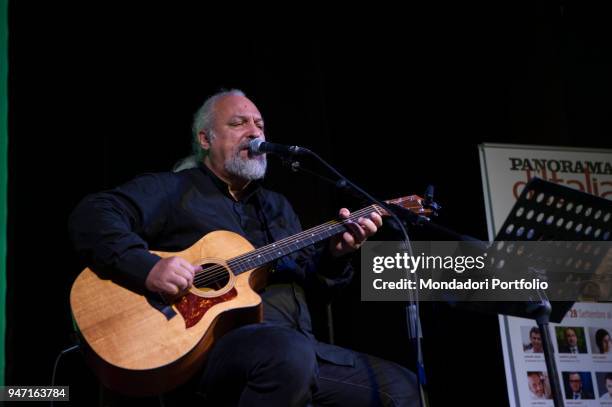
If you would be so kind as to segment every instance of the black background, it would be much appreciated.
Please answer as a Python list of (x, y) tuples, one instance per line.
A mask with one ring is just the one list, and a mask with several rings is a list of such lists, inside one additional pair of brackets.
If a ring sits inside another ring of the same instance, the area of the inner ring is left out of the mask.
[[(267, 10), (235, 4), (224, 10), (193, 2), (68, 4), (52, 4), (11, 1), (10, 5), (9, 152), (9, 216), (7, 384), (49, 385), (54, 357), (70, 344), (71, 322), (68, 300), (70, 285), (80, 270), (66, 235), (66, 216), (85, 194), (118, 185), (139, 173), (166, 170), (189, 152), (191, 116), (206, 97), (222, 88), (242, 88), (258, 106), (266, 119), (267, 136), (270, 141), (306, 146), (318, 152), (351, 179), (381, 199), (423, 192), (428, 184), (436, 185), (436, 198), (444, 207), (438, 222), (476, 237), (487, 238), (477, 145), (486, 142), (611, 148), (612, 75), (609, 10), (582, 2), (493, 2), (470, 5), (409, 5), (401, 10), (353, 6), (337, 11), (313, 4), (298, 10)], [(507, 398), (497, 319), (436, 304), (424, 304), (425, 352), (432, 405), (464, 404), (505, 405)], [(337, 343), (410, 365), (402, 303), (360, 303), (358, 281), (335, 302)], [(359, 206), (326, 185), (306, 175), (292, 174), (272, 158), (268, 185), (288, 196), (307, 227), (333, 218), (340, 205)], [(95, 404), (98, 385), (78, 354), (68, 355), (58, 369), (58, 383), (70, 384), (74, 402)]]

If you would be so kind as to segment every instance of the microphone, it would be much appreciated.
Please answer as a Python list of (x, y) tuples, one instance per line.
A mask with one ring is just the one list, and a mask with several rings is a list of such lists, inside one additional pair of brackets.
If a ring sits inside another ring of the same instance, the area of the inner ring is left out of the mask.
[(302, 147), (294, 146), (290, 146), (279, 144), (274, 143), (266, 142), (258, 138), (256, 138), (249, 142), (249, 152), (254, 155), (260, 155), (265, 153), (269, 153), (276, 154), (282, 156), (304, 155), (310, 152), (308, 149)]

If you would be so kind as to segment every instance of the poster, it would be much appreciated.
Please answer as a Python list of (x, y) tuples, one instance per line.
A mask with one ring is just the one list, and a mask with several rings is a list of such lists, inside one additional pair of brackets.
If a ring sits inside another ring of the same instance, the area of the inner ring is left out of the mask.
[[(566, 406), (612, 406), (612, 348), (611, 343), (612, 323), (612, 308), (610, 304), (576, 303), (568, 312), (560, 324), (550, 323), (550, 332), (552, 336), (562, 393)], [(513, 317), (500, 318), (502, 339), (506, 366), (511, 376), (508, 380), (511, 404), (517, 406), (553, 406), (548, 373), (545, 363), (541, 339), (541, 333), (533, 320)]]
[[(536, 177), (573, 188), (607, 199), (612, 199), (612, 150), (516, 145), (484, 144), (479, 146), (481, 171), (486, 209), (489, 240), (493, 240), (527, 182)], [(612, 406), (612, 360), (610, 356), (610, 335), (612, 331), (612, 304), (576, 303), (559, 324), (551, 324), (551, 332), (559, 374), (558, 378), (566, 406)], [(534, 321), (500, 315), (499, 319), (510, 406), (552, 406), (550, 379), (545, 364), (541, 341), (541, 335)]]

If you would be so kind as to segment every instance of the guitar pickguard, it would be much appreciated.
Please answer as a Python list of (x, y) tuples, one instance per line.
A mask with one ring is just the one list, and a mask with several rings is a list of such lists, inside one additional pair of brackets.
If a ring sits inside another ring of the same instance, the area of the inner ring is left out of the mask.
[(231, 300), (237, 296), (237, 291), (233, 287), (230, 291), (218, 297), (206, 298), (189, 293), (182, 297), (174, 304), (179, 313), (183, 316), (186, 329), (196, 325), (210, 308), (216, 304)]

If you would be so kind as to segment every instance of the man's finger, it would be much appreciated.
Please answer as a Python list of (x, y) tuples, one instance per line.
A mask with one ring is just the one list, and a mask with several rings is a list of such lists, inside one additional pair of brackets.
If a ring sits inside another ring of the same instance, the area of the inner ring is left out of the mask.
[(343, 237), (343, 241), (344, 239), (345, 243), (352, 247), (353, 246), (355, 245), (355, 239), (351, 233), (349, 232), (344, 232)]
[(381, 216), (376, 212), (372, 212), (370, 215), (370, 218), (374, 223), (377, 227), (381, 227), (383, 223), (383, 220)]
[(185, 263), (181, 263), (179, 267), (175, 269), (177, 272), (180, 271), (182, 276), (183, 275), (188, 275), (192, 278), (193, 277), (195, 272), (194, 268), (190, 263), (186, 262)]
[(176, 274), (171, 275), (168, 281), (170, 283), (176, 286), (181, 291), (182, 291), (188, 288), (190, 284), (189, 283), (188, 279), (180, 275), (175, 273)]
[(359, 223), (364, 230), (365, 230), (366, 236), (370, 236), (377, 232), (377, 227), (375, 224), (372, 220), (368, 218), (365, 218), (360, 222)]
[(354, 243), (361, 243), (366, 238), (366, 234), (364, 230), (356, 223), (351, 222), (345, 225), (353, 239)]
[(191, 269), (184, 268), (180, 268), (175, 270), (175, 274), (185, 279), (188, 283), (190, 285), (193, 280), (194, 276)]
[(163, 291), (173, 295), (178, 294), (179, 290), (179, 288), (175, 285), (169, 282), (164, 282), (161, 288)]
[(339, 212), (339, 216), (344, 219), (347, 219), (350, 215), (350, 211), (346, 208), (341, 208)]

